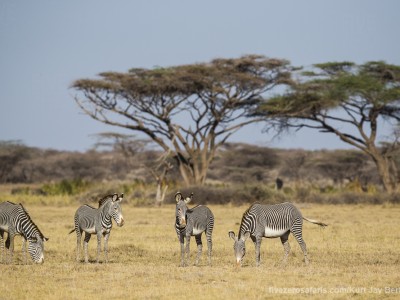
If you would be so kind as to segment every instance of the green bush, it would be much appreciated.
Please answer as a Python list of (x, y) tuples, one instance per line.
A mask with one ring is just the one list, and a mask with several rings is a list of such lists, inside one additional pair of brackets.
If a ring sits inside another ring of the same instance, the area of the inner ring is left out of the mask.
[(20, 187), (17, 187), (12, 189), (11, 192), (12, 195), (30, 195), (35, 194), (35, 191), (33, 190), (28, 186), (24, 186)]
[(56, 183), (48, 183), (43, 185), (40, 189), (41, 193), (45, 195), (49, 195), (53, 196), (58, 195), (76, 195), (83, 192), (89, 188), (90, 187), (90, 183), (81, 179), (77, 179), (67, 180), (66, 179)]

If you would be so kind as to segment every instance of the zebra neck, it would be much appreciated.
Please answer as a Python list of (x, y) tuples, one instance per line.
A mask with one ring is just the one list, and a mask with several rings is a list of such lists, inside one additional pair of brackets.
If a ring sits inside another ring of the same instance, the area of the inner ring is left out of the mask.
[(252, 235), (253, 231), (252, 229), (247, 227), (248, 226), (242, 226), (241, 224), (238, 235), (238, 239), (239, 239), (243, 236), (244, 236), (246, 232), (250, 232)]
[(246, 232), (250, 232), (252, 234), (254, 233), (256, 225), (256, 220), (255, 216), (251, 214), (248, 214), (243, 216), (241, 224), (239, 229), (238, 238), (240, 239)]
[(104, 227), (110, 227), (110, 224), (112, 224), (111, 215), (107, 212), (102, 211), (101, 214), (101, 223), (102, 223)]
[(106, 218), (111, 219), (111, 215), (109, 213), (109, 208), (110, 204), (111, 203), (107, 202), (99, 208), (101, 217), (103, 218), (101, 219)]
[(24, 237), (25, 239), (29, 239), (35, 236), (40, 235), (40, 233), (36, 225), (30, 220), (31, 219), (26, 217), (18, 223), (20, 225), (18, 226), (17, 227), (17, 232), (21, 233)]
[(112, 216), (109, 213), (110, 202), (109, 201), (107, 202), (101, 206), (101, 210), (100, 215), (102, 227), (108, 229), (112, 227), (112, 219), (111, 221)]

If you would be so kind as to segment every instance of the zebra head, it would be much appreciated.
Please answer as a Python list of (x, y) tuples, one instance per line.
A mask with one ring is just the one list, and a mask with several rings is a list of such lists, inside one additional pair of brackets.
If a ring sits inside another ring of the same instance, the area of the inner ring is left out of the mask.
[(31, 257), (34, 262), (40, 264), (44, 263), (44, 242), (48, 240), (49, 239), (45, 237), (38, 233), (27, 240), (29, 241), (28, 251)]
[(123, 192), (119, 197), (118, 194), (114, 194), (112, 197), (111, 203), (109, 207), (109, 213), (117, 224), (120, 227), (124, 225), (124, 219), (122, 213), (121, 205), (120, 204), (123, 198)]
[(236, 258), (236, 262), (237, 266), (241, 266), (241, 264), (246, 252), (245, 246), (245, 242), (250, 235), (250, 231), (249, 233), (248, 231), (243, 234), (242, 234), (240, 238), (236, 237), (234, 232), (233, 231), (229, 231), (229, 237), (234, 240), (234, 244), (233, 249), (234, 247), (234, 253)]
[(182, 194), (178, 191), (175, 195), (176, 205), (176, 222), (179, 227), (180, 228), (184, 228), (186, 225), (186, 214), (188, 209), (187, 204), (191, 201), (193, 197), (193, 193), (191, 193), (191, 197), (183, 198)]

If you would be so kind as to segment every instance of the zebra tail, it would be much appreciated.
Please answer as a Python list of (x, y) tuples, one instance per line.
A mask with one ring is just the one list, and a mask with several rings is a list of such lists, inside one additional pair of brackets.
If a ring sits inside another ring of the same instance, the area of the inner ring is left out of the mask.
[(75, 228), (71, 230), (68, 234), (70, 234), (74, 232), (75, 230)]
[(316, 224), (323, 227), (327, 226), (329, 225), (322, 222), (316, 220), (310, 219), (307, 218), (303, 216), (303, 219), (311, 223)]

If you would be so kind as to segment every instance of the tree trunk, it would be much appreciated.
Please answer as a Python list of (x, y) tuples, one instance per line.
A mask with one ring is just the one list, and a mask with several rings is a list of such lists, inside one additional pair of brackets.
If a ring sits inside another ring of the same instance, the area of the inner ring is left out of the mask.
[(205, 182), (210, 162), (212, 158), (208, 156), (203, 156), (197, 155), (197, 156), (192, 153), (190, 161), (181, 155), (176, 155), (175, 158), (177, 162), (181, 176), (182, 176), (185, 186), (188, 187), (194, 185), (203, 185)]
[(163, 182), (159, 181), (157, 184), (156, 202), (155, 205), (157, 206), (161, 206), (163, 203), (165, 198), (166, 192), (168, 188), (168, 185), (165, 185), (163, 188)]
[(396, 189), (396, 182), (393, 178), (390, 173), (390, 164), (389, 160), (385, 157), (379, 154), (373, 156), (373, 159), (377, 167), (378, 173), (384, 187), (385, 191), (389, 193), (393, 193)]

